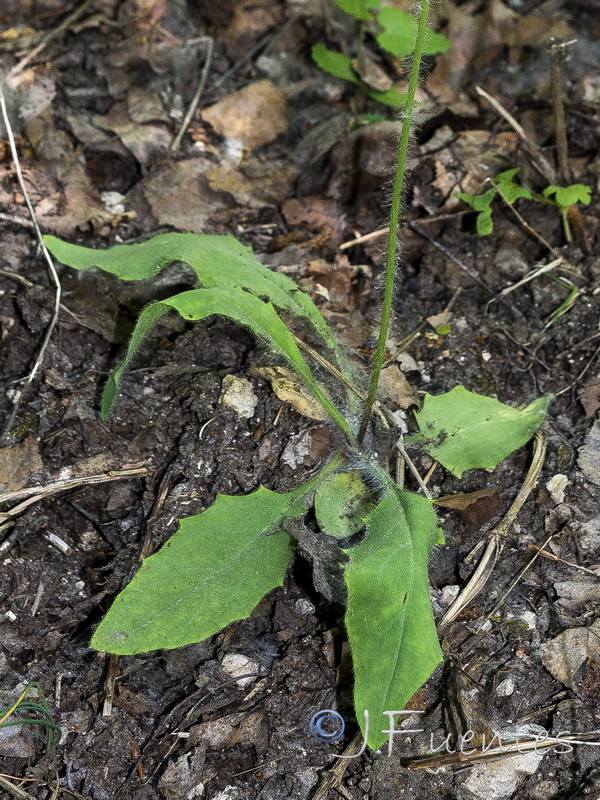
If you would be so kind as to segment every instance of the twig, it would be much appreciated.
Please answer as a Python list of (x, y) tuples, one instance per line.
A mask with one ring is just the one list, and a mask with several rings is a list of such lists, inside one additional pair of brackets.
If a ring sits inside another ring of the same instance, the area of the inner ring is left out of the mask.
[(170, 151), (174, 152), (178, 149), (185, 134), (197, 109), (205, 89), (206, 82), (212, 61), (214, 42), (213, 38), (208, 38), (205, 51), (203, 67), (197, 87), (192, 100), (178, 132), (171, 142)]
[(31, 795), (2, 776), (0, 776), (0, 786), (10, 795), (18, 800), (35, 800), (32, 795)]
[(541, 546), (526, 565), (522, 568), (513, 580), (506, 591), (496, 603), (492, 609), (481, 623), (479, 627), (486, 621), (491, 618), (506, 599), (529, 569), (531, 568), (537, 559), (541, 556), (543, 551), (555, 534), (549, 534)]
[(551, 78), (555, 125), (555, 132), (559, 173), (563, 184), (571, 184), (573, 179), (568, 156), (568, 144), (565, 114), (562, 90), (562, 67), (568, 55), (568, 48), (578, 40), (574, 39), (567, 42), (558, 42), (551, 40), (548, 48), (552, 63)]
[[(55, 481), (47, 485), (30, 487), (16, 491), (0, 494), (0, 504), (21, 500), (21, 502), (4, 512), (0, 512), (0, 533), (13, 525), (16, 517), (22, 513), (31, 505), (53, 494), (84, 485), (91, 485), (134, 477), (141, 477), (147, 475), (149, 471), (146, 467), (120, 470), (112, 470), (104, 473), (88, 476)], [(0, 555), (5, 554), (15, 542), (15, 535), (11, 534), (0, 543)]]
[(535, 485), (539, 477), (544, 461), (546, 450), (546, 439), (538, 429), (534, 437), (534, 450), (530, 467), (520, 490), (504, 518), (490, 533), (490, 537), (483, 555), (475, 571), (458, 596), (447, 611), (440, 623), (440, 627), (448, 624), (453, 621), (484, 587), (493, 571), (496, 562), (504, 547), (506, 535)]
[(530, 226), (514, 206), (514, 204), (511, 204), (498, 186), (495, 186), (497, 192), (502, 200), (517, 219), (525, 231), (540, 243), (553, 255), (554, 259), (560, 260), (568, 269), (577, 274), (576, 270), (540, 233)]
[(2, 436), (6, 438), (12, 427), (24, 395), (35, 377), (43, 361), (44, 355), (59, 317), (61, 293), (61, 284), (55, 267), (51, 257), (45, 245), (25, 183), (21, 169), (19, 158), (13, 133), (7, 111), (4, 95), (0, 86), (0, 107), (8, 138), (18, 180), (25, 202), (29, 211), (42, 252), (48, 264), (49, 273), (55, 288), (55, 295), (53, 313), (47, 328), (40, 348), (34, 364), (27, 377), (23, 386), (18, 390), (13, 402), (13, 409), (4, 428)]
[(480, 87), (476, 85), (475, 90), (482, 97), (504, 118), (517, 134), (541, 175), (551, 184), (556, 183), (556, 173), (554, 169), (542, 153), (539, 147), (530, 141), (525, 131), (513, 116), (492, 96)]
[(339, 786), (347, 768), (350, 764), (351, 757), (357, 755), (360, 749), (362, 739), (359, 732), (353, 738), (343, 753), (344, 758), (339, 760), (332, 769), (324, 773), (314, 794), (311, 800), (324, 800), (330, 790)]
[[(412, 222), (407, 224), (411, 230), (424, 239), (441, 252), (485, 290), (495, 297), (498, 291), (493, 288), (472, 269), (454, 255), (451, 251), (429, 234)], [(502, 298), (499, 301), (512, 311), (513, 314), (521, 319), (525, 319), (523, 313), (509, 301)]]
[(396, 446), (402, 457), (412, 473), (424, 494), (428, 499), (432, 499), (432, 496), (428, 489), (424, 480), (421, 476), (412, 460), (405, 449), (402, 437), (397, 440)]
[(600, 579), (600, 572), (585, 567), (566, 560), (542, 549), (540, 546), (529, 543), (528, 548), (539, 552), (540, 555), (545, 558), (565, 565), (574, 569), (576, 569), (591, 575), (597, 579)]
[(579, 374), (573, 383), (556, 393), (557, 397), (558, 396), (570, 390), (580, 382), (596, 358), (600, 353), (600, 345), (594, 352), (590, 359), (584, 368)]
[(8, 79), (15, 77), (24, 70), (39, 53), (43, 51), (50, 42), (59, 36), (73, 24), (87, 9), (90, 4), (91, 0), (87, 0), (63, 20), (56, 28), (49, 32), (37, 46), (32, 50), (17, 64), (8, 72)]
[(108, 656), (108, 665), (104, 683), (104, 696), (101, 715), (103, 719), (109, 719), (112, 715), (115, 686), (119, 673), (119, 655), (113, 655)]

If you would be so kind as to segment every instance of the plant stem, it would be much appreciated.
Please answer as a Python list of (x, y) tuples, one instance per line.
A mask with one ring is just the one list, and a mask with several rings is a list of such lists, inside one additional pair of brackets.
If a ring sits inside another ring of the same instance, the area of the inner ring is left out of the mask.
[(391, 320), (397, 256), (397, 245), (400, 208), (403, 195), (408, 148), (412, 124), (414, 104), (420, 69), (429, 8), (429, 0), (422, 0), (420, 12), (412, 66), (409, 80), (406, 105), (402, 124), (392, 198), (387, 245), (386, 273), (384, 297), (377, 345), (367, 398), (357, 438), (360, 445), (364, 439), (375, 401), (382, 367), (385, 355), (385, 348)]

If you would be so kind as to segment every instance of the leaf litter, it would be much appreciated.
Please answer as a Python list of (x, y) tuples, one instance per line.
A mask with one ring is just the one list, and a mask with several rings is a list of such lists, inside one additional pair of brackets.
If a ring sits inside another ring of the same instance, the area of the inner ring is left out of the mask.
[[(377, 277), (380, 246), (375, 242), (333, 267), (335, 247), (342, 239), (381, 228), (386, 213), (378, 193), (385, 176), (386, 135), (348, 131), (348, 117), (322, 149), (299, 177), (309, 191), (295, 196), (299, 163), (287, 164), (288, 151), (316, 126), (303, 109), (334, 105), (342, 116), (349, 112), (342, 89), (301, 57), (320, 38), (321, 12), (310, 6), (309, 26), (294, 19), (286, 32), (276, 30), (286, 10), (207, 4), (193, 25), (175, 4), (126, 2), (115, 19), (110, 4), (99, 4), (107, 22), (95, 17), (47, 47), (44, 64), (23, 73), (17, 92), (23, 132), (34, 149), (22, 151), (39, 218), (46, 230), (90, 245), (94, 234), (108, 243), (136, 238), (167, 224), (180, 231), (240, 233), (265, 256), (277, 235), (299, 232), (305, 244), (330, 225), (331, 239), (311, 244), (292, 266), (362, 360), (368, 355), (372, 300), (369, 270)], [(140, 529), (153, 497), (142, 485), (136, 493), (89, 487), (71, 501), (96, 519), (92, 522), (69, 504), (46, 503), (19, 528), (22, 563), (3, 565), (0, 581), (3, 602), (19, 623), (3, 616), (3, 641), (22, 673), (62, 668), (70, 688), (61, 701), (62, 722), (73, 732), (71, 780), (89, 797), (111, 797), (132, 766), (128, 743), (145, 741), (153, 727), (127, 698), (128, 687), (147, 700), (152, 721), (167, 713), (158, 696), (182, 703), (182, 690), (198, 691), (189, 675), (221, 684), (209, 646), (167, 656), (168, 669), (131, 659), (134, 673), (122, 680), (112, 738), (104, 745), (85, 708), (103, 684), (99, 665), (84, 668), (87, 651), (68, 636), (87, 623), (100, 593), (117, 594), (134, 559), (132, 532)], [(479, 192), (484, 179), (507, 167), (530, 169), (511, 130), (490, 133), (494, 121), (470, 90), (476, 80), (516, 108), (520, 120), (542, 146), (551, 146), (552, 120), (542, 107), (550, 96), (544, 48), (546, 35), (579, 36), (582, 43), (567, 66), (571, 102), (594, 102), (593, 82), (581, 53), (594, 46), (594, 28), (569, 15), (520, 15), (497, 2), (480, 14), (448, 2), (438, 9), (454, 48), (436, 58), (426, 84), (465, 129), (444, 131), (446, 145), (439, 151), (433, 139), (414, 146), (429, 155), (416, 159), (410, 213), (431, 216), (458, 211), (455, 190)], [(288, 409), (269, 433), (282, 401), (257, 386), (256, 451), (243, 434), (248, 422), (208, 425), (199, 444), (196, 432), (216, 411), (222, 381), (196, 373), (152, 383), (144, 353), (131, 388), (175, 434), (144, 426), (142, 409), (118, 415), (110, 449), (126, 458), (150, 450), (166, 462), (177, 440), (174, 487), (153, 533), (158, 536), (183, 506), (199, 513), (217, 492), (250, 491), (261, 481), (281, 490), (280, 459), (288, 439), (301, 448), (291, 461), (300, 472), (308, 456), (306, 426)], [(542, 392), (560, 391), (579, 376), (594, 352), (578, 342), (598, 328), (593, 295), (533, 351), (528, 343), (539, 331), (538, 314), (552, 299), (552, 287), (522, 291), (515, 302), (529, 321), (527, 326), (506, 309), (492, 312), (493, 326), (480, 312), (488, 297), (471, 284), (449, 335), (417, 338), (408, 347), (416, 368), (404, 374), (413, 392), (440, 394), (459, 381), (482, 395), (495, 393), (516, 407)], [(563, 679), (584, 702), (568, 723), (592, 730), (590, 704), (596, 655), (589, 622), (571, 616), (589, 610), (594, 584), (565, 580), (564, 565), (543, 560), (506, 601), (512, 611), (536, 611), (536, 631), (504, 627), (502, 640), (493, 631), (481, 642), (478, 680), (491, 684), (495, 672), (488, 655), (504, 645), (507, 665), (519, 690), (492, 708), (499, 728), (506, 717), (545, 708)], [(31, 421), (43, 464), (64, 470), (86, 455), (107, 453), (107, 434), (99, 422), (74, 412), (94, 405), (94, 389), (83, 377), (91, 361), (99, 374), (106, 374), (112, 323), (103, 322), (101, 338), (66, 315), (50, 356), (67, 378), (46, 371)], [(255, 655), (262, 636), (274, 637), (267, 650), (277, 653), (271, 678), (292, 681), (291, 713), (303, 720), (324, 677), (333, 685), (327, 628), (296, 613), (295, 602), (310, 608), (300, 569), (274, 597), (271, 617), (262, 613), (229, 634)], [(560, 555), (574, 563), (598, 564), (590, 523), (597, 517), (597, 504), (581, 491), (580, 476), (594, 480), (594, 411), (585, 394), (587, 416), (559, 399), (546, 482), (560, 473), (572, 480), (565, 497), (585, 535), (578, 546), (566, 535)], [(165, 753), (169, 776), (149, 787), (150, 797), (168, 797), (182, 774), (189, 791), (232, 794), (233, 775), (271, 758), (266, 736), (253, 756), (246, 748), (256, 734), (250, 726), (244, 738), (200, 739), (203, 748), (168, 757), (172, 736), (145, 754), (146, 769), (153, 770)], [(503, 288), (498, 274), (517, 281), (540, 257), (525, 235), (502, 219), (490, 242), (478, 240), (468, 222), (427, 222), (429, 232), (454, 256), (473, 264), (493, 287)], [(287, 110), (253, 154), (232, 160), (226, 129), (211, 131), (201, 114), (224, 98), (265, 79), (285, 95)], [(402, 337), (422, 319), (439, 314), (462, 277), (446, 253), (411, 237), (397, 309)], [(150, 341), (168, 364), (175, 355), (191, 367), (211, 363), (240, 375), (248, 344), (232, 340), (226, 324), (202, 333), (199, 346), (185, 328), (160, 328)], [(206, 94), (180, 155), (171, 161), (164, 148), (192, 91), (202, 48), (195, 42), (209, 13), (227, 49), (217, 49), (214, 82), (233, 65), (239, 72)], [(0, 358), (5, 387), (22, 373), (23, 353), (15, 344), (30, 337), (39, 307), (8, 279), (0, 310), (1, 333), (12, 345)], [(343, 781), (349, 792), (363, 779), (361, 791), (381, 800), (393, 797), (399, 774), (413, 797), (436, 793), (435, 777), (404, 772), (396, 757), (392, 774), (382, 758)], [(482, 534), (449, 515), (448, 544), (433, 555), (433, 585), (450, 586), (471, 567), (461, 560)], [(554, 680), (536, 661), (540, 640), (556, 641), (547, 624), (547, 584), (555, 586), (563, 626), (582, 659), (561, 668), (548, 660)], [(61, 584), (65, 566), (31, 534), (64, 527), (79, 545), (71, 551), (73, 580)], [(570, 117), (572, 162), (580, 176), (594, 157), (585, 117), (588, 107)], [(516, 549), (531, 537), (541, 542), (540, 521), (549, 510), (539, 487), (511, 541)], [(269, 778), (246, 772), (243, 796), (287, 792), (276, 764)], [(479, 786), (496, 786), (498, 795), (529, 792), (527, 770), (505, 784), (491, 768), (480, 767)], [(512, 496), (521, 473), (519, 455), (488, 479), (503, 498)], [(14, 598), (10, 569), (18, 569), (21, 588), (33, 602), (43, 576), (48, 582), (36, 615), (28, 618)], [(323, 749), (299, 729), (285, 744), (292, 755), (302, 745), (311, 764), (322, 766)], [(101, 193), (112, 179), (134, 218), (108, 211)], [(30, 248), (15, 245), (12, 269), (38, 281)], [(267, 699), (269, 735), (288, 731), (287, 709)], [(269, 73), (235, 61), (264, 36), (273, 37), (259, 57)], [(19, 199), (4, 159), (2, 189), (5, 210), (19, 214)], [(438, 469), (430, 480), (438, 495), (456, 495), (459, 484)], [(216, 690), (219, 701), (237, 709), (244, 696), (236, 686)], [(558, 228), (540, 212), (532, 222), (561, 247)], [(497, 564), (491, 587), (509, 584), (512, 564)], [(465, 473), (466, 490), (481, 491), (483, 473)], [(583, 746), (575, 770), (583, 779), (592, 759)], [(295, 781), (300, 797), (317, 781), (315, 772)], [(578, 266), (590, 286), (598, 275), (583, 257)], [(470, 787), (447, 775), (456, 797), (466, 796)], [(23, 231), (7, 224), (7, 254)], [(562, 449), (574, 441), (581, 472)], [(105, 503), (126, 527), (109, 527)], [(462, 627), (447, 632), (459, 651)], [(257, 456), (260, 447), (276, 467), (270, 470)], [(324, 216), (310, 218), (318, 202), (327, 204)], [(469, 613), (489, 611), (480, 597)], [(108, 585), (96, 570), (109, 562)], [(299, 203), (295, 218), (277, 214)], [(0, 54), (10, 68), (15, 60), (8, 49)], [(132, 316), (125, 292), (121, 317)], [(9, 765), (17, 775), (25, 763), (14, 759)], [(568, 777), (554, 791), (572, 791)], [(212, 705), (202, 724), (221, 713)], [(435, 116), (427, 131), (443, 130)], [(67, 101), (59, 108), (55, 86)], [(13, 293), (23, 311), (16, 317)]]

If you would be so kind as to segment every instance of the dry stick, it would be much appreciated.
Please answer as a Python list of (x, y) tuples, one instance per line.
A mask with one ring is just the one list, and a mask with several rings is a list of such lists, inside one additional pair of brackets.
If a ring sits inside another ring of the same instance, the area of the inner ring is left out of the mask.
[[(145, 467), (121, 470), (114, 470), (104, 473), (83, 477), (55, 481), (44, 486), (35, 486), (16, 491), (0, 494), (0, 504), (21, 500), (21, 502), (4, 512), (0, 512), (0, 533), (13, 525), (16, 517), (23, 512), (31, 505), (53, 494), (73, 488), (135, 477), (142, 477), (148, 474), (149, 470)], [(5, 554), (15, 542), (17, 532), (15, 531), (0, 543), (0, 555)]]
[(575, 381), (565, 388), (557, 392), (556, 395), (558, 396), (570, 390), (574, 387), (578, 385), (600, 352), (600, 345), (594, 352), (590, 359), (584, 368), (579, 374), (575, 380)]
[(539, 477), (544, 461), (546, 450), (546, 439), (538, 429), (534, 437), (534, 450), (531, 464), (524, 482), (516, 497), (504, 518), (490, 533), (490, 537), (483, 555), (475, 571), (456, 599), (447, 611), (440, 623), (440, 627), (448, 624), (453, 621), (484, 587), (492, 573), (497, 560), (504, 547), (506, 535), (536, 483)]
[(589, 574), (598, 579), (600, 579), (600, 572), (588, 568), (566, 560), (542, 549), (540, 546), (530, 543), (527, 549), (538, 551), (541, 556), (549, 560), (560, 563), (572, 568)]
[(42, 252), (48, 264), (50, 276), (55, 287), (55, 297), (52, 317), (48, 325), (39, 351), (34, 364), (21, 389), (19, 389), (13, 402), (13, 409), (5, 426), (2, 436), (6, 437), (13, 425), (23, 398), (27, 390), (31, 384), (41, 365), (52, 334), (59, 317), (61, 286), (57, 272), (51, 257), (45, 245), (24, 180), (14, 137), (7, 111), (4, 95), (0, 86), (0, 107), (3, 120), (6, 128), (15, 169), (20, 187), (32, 220)]
[(38, 54), (43, 51), (50, 42), (59, 36), (75, 22), (86, 10), (90, 4), (91, 0), (85, 0), (85, 2), (63, 20), (58, 27), (54, 29), (31, 51), (16, 65), (9, 71), (8, 76), (9, 79), (16, 76), (25, 69)]
[(179, 147), (186, 132), (197, 109), (205, 89), (206, 82), (212, 61), (214, 42), (213, 38), (209, 38), (207, 42), (204, 57), (204, 62), (198, 85), (190, 105), (178, 132), (172, 141), (170, 148), (171, 152), (175, 152)]
[(22, 789), (6, 779), (2, 776), (0, 776), (0, 787), (4, 789), (10, 795), (18, 800), (35, 800), (32, 795), (31, 795)]
[(547, 537), (541, 546), (526, 565), (521, 569), (506, 591), (496, 603), (490, 612), (486, 616), (484, 620), (480, 623), (479, 628), (480, 630), (484, 623), (492, 617), (527, 572), (542, 554), (542, 552), (555, 535), (554, 533), (547, 536)]
[[(409, 223), (408, 226), (411, 230), (424, 239), (441, 252), (470, 277), (490, 294), (496, 297), (497, 291), (494, 289), (473, 270), (456, 257), (451, 251), (429, 234), (421, 229), (413, 223)], [(508, 300), (501, 297), (500, 302), (512, 311), (513, 314), (521, 319), (525, 319), (524, 314)]]
[(358, 732), (353, 738), (343, 753), (344, 758), (339, 760), (334, 767), (323, 775), (319, 784), (311, 800), (324, 800), (331, 789), (339, 787), (345, 772), (350, 763), (350, 759), (358, 753), (361, 747), (362, 736)]
[(511, 114), (492, 96), (478, 86), (474, 90), (482, 97), (504, 118), (517, 134), (541, 175), (551, 184), (556, 183), (556, 174), (554, 169), (545, 157), (538, 146), (531, 142), (523, 128)]
[(551, 78), (555, 125), (555, 131), (558, 163), (560, 178), (564, 184), (572, 183), (573, 178), (568, 156), (568, 144), (564, 105), (562, 91), (562, 67), (568, 55), (568, 48), (578, 40), (574, 39), (568, 42), (559, 43), (551, 40), (548, 50), (550, 54), (552, 65)]

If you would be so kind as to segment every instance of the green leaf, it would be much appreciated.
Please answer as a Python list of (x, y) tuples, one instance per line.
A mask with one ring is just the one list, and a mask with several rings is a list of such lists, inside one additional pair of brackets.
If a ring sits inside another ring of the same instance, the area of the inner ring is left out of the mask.
[(315, 494), (315, 512), (318, 523), (322, 531), (332, 536), (341, 538), (351, 536), (359, 531), (364, 525), (364, 521), (373, 504), (370, 492), (364, 484), (357, 471), (339, 473), (323, 484)]
[(322, 44), (317, 44), (312, 48), (311, 55), (316, 64), (324, 71), (337, 78), (359, 84), (360, 82), (352, 67), (350, 58), (342, 53), (330, 50)]
[(369, 21), (373, 19), (372, 15), (369, 11), (369, 9), (377, 9), (380, 5), (380, 0), (333, 0), (341, 10), (359, 20), (364, 21)]
[(428, 560), (432, 547), (442, 541), (432, 503), (428, 499), (390, 487), (367, 520), (367, 534), (361, 545), (346, 551), (350, 560), (344, 573), (348, 589), (348, 604), (346, 626), (352, 651), (354, 671), (354, 700), (356, 715), (364, 734), (364, 709), (369, 711), (369, 728), (368, 745), (375, 750), (382, 746), (388, 737), (380, 732), (390, 724), (388, 718), (383, 716), (383, 711), (402, 710), (412, 696), (430, 676), (442, 659), (428, 591)]
[(300, 516), (307, 510), (304, 503), (305, 487), (288, 494), (278, 494), (261, 487), (258, 491), (243, 497), (219, 495), (212, 506), (200, 514), (180, 520), (179, 530), (156, 554), (145, 559), (140, 570), (127, 587), (120, 593), (91, 641), (91, 648), (118, 654), (132, 654), (158, 649), (169, 649), (200, 641), (217, 632), (233, 621), (247, 617), (265, 594), (282, 583), (293, 549), (290, 536), (280, 528), (288, 516)]
[(501, 192), (507, 202), (512, 205), (517, 199), (521, 198), (532, 199), (533, 195), (529, 190), (521, 186), (513, 181), (514, 177), (520, 172), (520, 168), (515, 168), (500, 173), (493, 179), (493, 183)]
[(491, 203), (498, 192), (494, 187), (481, 195), (476, 195), (465, 193), (458, 193), (457, 196), (471, 207), (475, 211), (479, 212), (476, 221), (476, 229), (479, 236), (482, 236), (491, 234), (493, 227)]
[(436, 396), (426, 394), (422, 410), (415, 414), (420, 433), (410, 438), (410, 442), (426, 442), (427, 453), (459, 478), (465, 470), (477, 468), (493, 468), (511, 453), (525, 444), (544, 420), (552, 395), (541, 397), (522, 410), (504, 404), (494, 399), (471, 392), (459, 385), (449, 392)]
[(548, 197), (554, 194), (556, 204), (562, 208), (567, 208), (579, 202), (588, 205), (591, 201), (591, 191), (588, 186), (580, 184), (575, 184), (566, 187), (562, 187), (555, 185), (550, 185), (543, 190), (543, 196)]
[(157, 649), (170, 649), (201, 641), (236, 620), (246, 617), (266, 593), (281, 585), (293, 550), (293, 540), (282, 527), (286, 519), (302, 517), (306, 512), (314, 491), (342, 465), (342, 457), (336, 456), (309, 481), (292, 492), (278, 494), (261, 486), (256, 492), (245, 496), (218, 495), (213, 505), (200, 514), (180, 520), (179, 529), (157, 553), (143, 560), (141, 568), (130, 583), (118, 596), (94, 635), (90, 646), (95, 649), (117, 654), (132, 654)]
[[(394, 7), (386, 6), (377, 14), (377, 21), (385, 30), (376, 37), (380, 47), (398, 57), (405, 57), (414, 51), (417, 32), (417, 21), (413, 16)], [(451, 47), (451, 42), (442, 35), (437, 33), (428, 27), (425, 36), (423, 53), (427, 55), (444, 52)]]
[(126, 356), (108, 380), (103, 397), (101, 411), (103, 418), (109, 415), (122, 377), (145, 336), (152, 327), (167, 312), (174, 308), (185, 320), (196, 321), (212, 315), (226, 316), (249, 328), (258, 336), (267, 340), (272, 349), (287, 360), (306, 385), (316, 399), (345, 432), (352, 436), (349, 425), (316, 381), (286, 326), (279, 317), (272, 305), (241, 289), (227, 289), (214, 288), (190, 290), (147, 306), (139, 317), (129, 343)]
[(188, 264), (204, 287), (229, 289), (233, 287), (243, 289), (270, 300), (276, 307), (306, 319), (325, 345), (335, 353), (337, 363), (346, 375), (347, 368), (344, 357), (317, 307), (306, 293), (301, 290), (295, 282), (285, 275), (270, 270), (260, 263), (250, 247), (244, 246), (231, 236), (207, 235), (184, 233), (159, 234), (145, 242), (128, 245), (117, 245), (104, 250), (97, 250), (67, 243), (53, 236), (45, 236), (44, 240), (51, 253), (61, 262), (75, 269), (84, 270), (97, 267), (126, 281), (142, 280), (156, 276), (166, 264), (177, 261)]
[(402, 107), (406, 104), (407, 94), (400, 92), (394, 85), (390, 89), (384, 92), (380, 92), (375, 90), (370, 90), (368, 93), (371, 98), (381, 103), (391, 107)]

